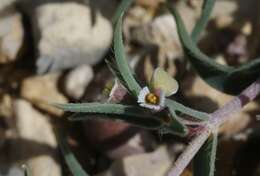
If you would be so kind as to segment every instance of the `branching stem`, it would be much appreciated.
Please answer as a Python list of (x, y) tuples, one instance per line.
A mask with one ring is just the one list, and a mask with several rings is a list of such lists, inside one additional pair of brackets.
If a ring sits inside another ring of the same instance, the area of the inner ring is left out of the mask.
[(231, 115), (240, 111), (241, 111), (244, 106), (248, 103), (256, 98), (260, 93), (260, 79), (257, 80), (257, 81), (253, 83), (247, 88), (239, 95), (233, 98), (232, 100), (222, 107), (209, 115), (210, 117), (207, 123), (203, 129), (193, 139), (184, 151), (179, 157), (175, 163), (173, 168), (172, 168), (168, 174), (168, 176), (179, 176), (184, 170), (205, 142), (212, 132), (215, 132), (218, 128), (218, 127), (224, 123), (229, 119)]

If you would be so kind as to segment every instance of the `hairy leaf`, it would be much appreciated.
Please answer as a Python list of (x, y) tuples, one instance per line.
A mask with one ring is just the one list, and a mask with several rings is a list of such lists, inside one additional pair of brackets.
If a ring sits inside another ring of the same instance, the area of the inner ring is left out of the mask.
[(202, 8), (202, 12), (200, 17), (198, 21), (196, 23), (192, 31), (191, 37), (194, 42), (196, 43), (198, 40), (199, 36), (201, 33), (205, 28), (209, 20), (209, 18), (215, 4), (216, 0), (204, 0)]
[[(70, 117), (70, 120), (76, 121), (79, 120), (100, 119), (104, 119), (119, 120), (138, 126), (145, 128), (152, 129), (157, 129), (161, 127), (162, 123), (157, 117), (152, 114), (149, 114), (145, 112), (143, 108), (129, 105), (115, 104), (90, 103), (71, 103), (67, 104), (55, 104), (53, 105), (65, 111), (71, 112), (75, 112), (77, 113)], [(89, 114), (98, 114), (98, 116), (94, 116)]]
[(182, 136), (186, 136), (188, 132), (188, 130), (186, 126), (179, 121), (179, 118), (177, 114), (176, 113), (174, 108), (169, 108), (170, 113), (172, 117), (170, 124), (169, 124), (167, 129), (169, 130), (169, 134), (170, 133), (176, 134)]
[(64, 157), (65, 161), (71, 172), (73, 176), (89, 176), (83, 169), (80, 164), (77, 160), (74, 155), (69, 148), (69, 147), (65, 139), (65, 136), (61, 134), (61, 132), (60, 131), (58, 135), (57, 133), (57, 137), (61, 151)]
[(147, 117), (148, 115), (144, 113), (144, 109), (143, 108), (130, 105), (115, 104), (109, 103), (73, 103), (63, 104), (59, 104), (55, 103), (57, 104), (52, 104), (56, 107), (68, 112), (74, 112), (87, 113), (106, 114), (110, 114), (123, 115), (141, 117)]
[(121, 74), (116, 66), (115, 62), (114, 64), (113, 61), (114, 60), (105, 60), (106, 63), (109, 69), (112, 73), (119, 81), (125, 88), (127, 88), (127, 84), (124, 80)]
[(194, 158), (193, 167), (193, 171), (194, 176), (214, 176), (215, 166), (216, 155), (217, 147), (217, 137), (218, 139), (217, 133), (213, 133), (212, 135), (201, 148)]
[(169, 5), (168, 7), (175, 18), (180, 39), (186, 55), (193, 66), (198, 73), (208, 84), (217, 89), (223, 92), (230, 94), (237, 94), (239, 93), (248, 86), (254, 81), (258, 79), (260, 75), (260, 63), (259, 59), (255, 60), (244, 65), (240, 67), (236, 68), (229, 66), (225, 66), (217, 63), (211, 58), (201, 52), (192, 39), (189, 35), (179, 14), (176, 9)]
[(202, 112), (192, 109), (181, 104), (177, 102), (170, 99), (166, 99), (166, 105), (170, 110), (172, 112), (176, 112), (178, 111), (185, 114), (190, 116), (195, 119), (200, 120), (207, 120), (209, 117), (207, 113)]
[(114, 15), (112, 21), (114, 25), (118, 20), (120, 18), (121, 14), (125, 12), (128, 7), (132, 4), (134, 0), (122, 0), (122, 1), (116, 11)]
[(123, 12), (117, 21), (114, 36), (114, 49), (117, 66), (118, 69), (125, 83), (126, 83), (126, 87), (130, 92), (132, 94), (136, 97), (137, 97), (141, 89), (140, 85), (139, 85), (135, 79), (127, 61), (126, 55), (124, 49), (123, 41), (122, 36), (122, 20)]
[(93, 119), (97, 120), (102, 119), (119, 120), (136, 126), (152, 130), (157, 130), (161, 128), (163, 124), (160, 120), (153, 116), (141, 117), (136, 116), (120, 115), (114, 114), (104, 115), (100, 115), (94, 116), (89, 114), (83, 113), (77, 113), (72, 116), (68, 118), (73, 121), (85, 120), (89, 120)]

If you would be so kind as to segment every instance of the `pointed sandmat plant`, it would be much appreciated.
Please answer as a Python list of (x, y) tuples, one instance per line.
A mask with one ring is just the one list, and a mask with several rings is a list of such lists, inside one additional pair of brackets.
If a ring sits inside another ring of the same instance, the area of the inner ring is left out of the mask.
[[(76, 113), (68, 119), (73, 121), (77, 120), (104, 119), (119, 120), (144, 128), (152, 130), (156, 130), (162, 133), (169, 133), (185, 137), (188, 133), (193, 133), (194, 138), (181, 156), (177, 160), (173, 169), (169, 172), (169, 176), (177, 176), (181, 174), (184, 169), (196, 153), (197, 154), (194, 160), (194, 176), (214, 176), (214, 165), (216, 156), (217, 140), (217, 130), (218, 126), (224, 123), (228, 114), (233, 113), (241, 109), (246, 102), (242, 101), (241, 97), (248, 97), (247, 102), (254, 99), (260, 91), (260, 80), (254, 83), (239, 96), (222, 108), (211, 114), (198, 111), (185, 106), (166, 97), (175, 93), (178, 89), (178, 83), (172, 78), (161, 68), (157, 68), (150, 83), (145, 87), (141, 87), (136, 78), (128, 63), (124, 48), (122, 36), (122, 19), (125, 11), (132, 4), (133, 0), (123, 0), (117, 11), (113, 20), (115, 26), (114, 39), (114, 44), (115, 60), (107, 61), (108, 66), (115, 76), (126, 89), (131, 96), (136, 99), (136, 103), (129, 105), (114, 103), (85, 103), (53, 104), (57, 107), (70, 112)], [(206, 26), (211, 12), (214, 6), (215, 0), (205, 0), (203, 4), (201, 16), (194, 28), (191, 37), (187, 32), (180, 16), (176, 10), (168, 3), (169, 10), (171, 11), (176, 21), (179, 36), (186, 55), (189, 60), (199, 74), (208, 84), (217, 89), (232, 94), (236, 94), (254, 81), (259, 77), (259, 60), (257, 60), (237, 68), (221, 65), (216, 63), (210, 58), (201, 52), (196, 45), (200, 34)], [(82, 169), (71, 152), (69, 150), (62, 139), (60, 145), (64, 156), (71, 171), (74, 176), (83, 176), (87, 175)], [(178, 113), (187, 115), (197, 122), (189, 121), (178, 115)], [(197, 128), (192, 132), (187, 126), (196, 124)], [(235, 81), (242, 76), (240, 82)], [(99, 116), (91, 116), (91, 114), (99, 114)]]

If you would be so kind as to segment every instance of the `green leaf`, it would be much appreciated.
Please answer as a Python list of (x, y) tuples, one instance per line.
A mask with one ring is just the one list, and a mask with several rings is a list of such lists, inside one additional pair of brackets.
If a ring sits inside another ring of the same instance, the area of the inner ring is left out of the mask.
[(205, 28), (209, 20), (209, 18), (215, 4), (215, 1), (217, 0), (204, 0), (203, 4), (202, 9), (201, 15), (199, 19), (195, 25), (192, 31), (191, 37), (195, 44), (198, 40), (199, 36), (201, 33)]
[(169, 108), (170, 113), (172, 117), (170, 124), (167, 127), (167, 131), (168, 133), (172, 133), (180, 136), (186, 136), (188, 132), (188, 128), (183, 124), (179, 121), (179, 118), (175, 111), (175, 109), (171, 108)]
[(235, 69), (235, 70), (228, 75), (226, 80), (224, 83), (224, 92), (231, 94), (237, 95), (238, 94), (244, 89), (247, 87), (259, 78), (260, 78), (260, 58), (256, 58), (256, 59)]
[(121, 74), (116, 66), (115, 62), (114, 64), (113, 61), (114, 60), (105, 60), (106, 63), (109, 69), (112, 73), (119, 81), (125, 88), (127, 88), (127, 84), (124, 80)]
[[(260, 64), (259, 59), (255, 61), (255, 60), (237, 68), (222, 65), (217, 63), (211, 58), (201, 52), (192, 39), (189, 35), (179, 14), (176, 9), (175, 9), (169, 5), (168, 7), (175, 18), (180, 39), (186, 55), (193, 66), (200, 76), (210, 85), (216, 89), (226, 93), (235, 95), (240, 93), (244, 89), (259, 78), (260, 72)], [(210, 13), (206, 11), (203, 13)]]
[(118, 20), (122, 14), (123, 13), (124, 13), (129, 6), (135, 1), (133, 0), (122, 0), (122, 1), (116, 11), (112, 19), (112, 23), (115, 24)]
[[(129, 105), (115, 104), (90, 103), (70, 103), (66, 104), (53, 104), (54, 106), (59, 108), (65, 111), (72, 112), (76, 112), (76, 114), (75, 114), (68, 119), (75, 121), (79, 120), (100, 119), (106, 119), (119, 120), (138, 126), (149, 129), (157, 129), (161, 127), (162, 123), (157, 117), (151, 114), (146, 113), (144, 109), (144, 108)], [(88, 114), (98, 114), (98, 116), (92, 116)]]
[(206, 113), (195, 110), (185, 106), (175, 101), (170, 99), (166, 99), (166, 105), (169, 109), (172, 112), (176, 112), (178, 111), (187, 115), (188, 115), (197, 120), (207, 120), (209, 117), (210, 116)]
[(138, 84), (133, 75), (133, 73), (129, 66), (124, 49), (123, 41), (122, 36), (122, 18), (123, 14), (121, 14), (116, 24), (114, 35), (114, 49), (117, 66), (118, 69), (125, 83), (126, 83), (126, 87), (130, 92), (132, 94), (136, 97), (137, 97), (141, 89), (140, 85)]
[(179, 36), (186, 55), (193, 66), (201, 77), (212, 86), (217, 88), (218, 89), (223, 89), (222, 85), (224, 83), (220, 83), (227, 74), (232, 72), (234, 70), (226, 66), (224, 66), (215, 62), (210, 58), (200, 51), (194, 43), (188, 33), (180, 16), (178, 12), (173, 7), (169, 6), (170, 12), (174, 15), (177, 26)]
[(60, 134), (62, 133), (60, 131), (58, 135), (57, 133), (57, 137), (61, 151), (64, 157), (65, 161), (71, 172), (73, 176), (89, 176), (83, 169), (80, 164), (77, 160), (74, 155), (69, 148), (69, 147), (65, 139), (66, 139), (64, 135)]
[(166, 127), (167, 132), (172, 132), (170, 133), (176, 134), (182, 136), (186, 136), (188, 132), (188, 130), (186, 126), (181, 122), (180, 117), (176, 113), (176, 112), (180, 112), (184, 114), (188, 115), (193, 118), (197, 120), (207, 120), (209, 117), (207, 113), (201, 112), (187, 107), (175, 101), (170, 99), (166, 99), (166, 106), (167, 106), (172, 117), (172, 122)]
[(74, 112), (87, 113), (106, 114), (125, 115), (129, 116), (144, 117), (151, 116), (144, 113), (144, 108), (138, 107), (131, 105), (114, 104), (110, 103), (77, 103), (59, 104), (55, 103), (54, 106), (68, 112)]
[(83, 113), (77, 113), (68, 118), (72, 121), (86, 120), (90, 120), (94, 119), (97, 120), (104, 119), (115, 120), (119, 120), (136, 126), (151, 130), (157, 130), (161, 128), (163, 124), (162, 125), (162, 121), (153, 116), (141, 117), (136, 116), (120, 115), (114, 114), (116, 115), (109, 114), (111, 115), (104, 115), (98, 114), (100, 115), (94, 116), (89, 114)]
[(196, 155), (194, 159), (193, 166), (193, 172), (194, 176), (214, 176), (215, 166), (216, 155), (217, 147), (217, 133), (213, 133), (212, 137), (211, 135), (210, 137), (202, 147)]

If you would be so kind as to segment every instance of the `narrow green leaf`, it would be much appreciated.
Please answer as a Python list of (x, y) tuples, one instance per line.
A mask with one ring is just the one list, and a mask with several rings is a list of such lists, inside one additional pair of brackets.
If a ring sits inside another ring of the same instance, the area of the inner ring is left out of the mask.
[[(151, 114), (146, 113), (143, 108), (129, 105), (115, 104), (90, 103), (70, 103), (68, 104), (53, 104), (54, 106), (59, 108), (65, 111), (72, 112), (76, 112), (76, 114), (72, 115), (69, 119), (73, 121), (83, 120), (96, 119), (104, 119), (119, 120), (138, 126), (149, 129), (157, 129), (161, 127), (162, 123), (157, 117)], [(95, 115), (98, 114), (97, 116), (92, 116)]]
[(136, 97), (137, 97), (141, 89), (140, 85), (137, 82), (134, 77), (127, 61), (126, 55), (124, 49), (123, 41), (122, 36), (122, 18), (123, 14), (121, 14), (116, 24), (116, 26), (114, 36), (114, 48), (117, 67), (124, 80), (124, 81), (127, 85), (127, 87), (126, 87), (130, 92), (132, 94)]
[(250, 62), (242, 66), (237, 68), (226, 66), (216, 63), (213, 59), (202, 53), (196, 45), (192, 40), (188, 33), (180, 16), (176, 9), (169, 5), (168, 7), (175, 18), (180, 39), (186, 55), (189, 60), (195, 69), (202, 78), (210, 85), (216, 89), (226, 93), (235, 95), (239, 93), (253, 82), (259, 78), (260, 72), (260, 63), (259, 59)]
[(224, 92), (231, 94), (237, 95), (238, 94), (244, 89), (259, 78), (260, 78), (260, 58), (255, 58), (257, 59), (253, 60), (250, 62), (241, 66), (236, 69), (231, 73), (228, 75), (227, 79), (224, 83)]
[(176, 111), (174, 112), (178, 111), (185, 114), (190, 116), (194, 118), (194, 119), (201, 120), (207, 120), (209, 117), (210, 116), (206, 113), (195, 110), (185, 106), (175, 101), (170, 99), (166, 99), (166, 105), (170, 110), (171, 112)]
[(119, 81), (125, 88), (127, 88), (127, 84), (124, 80), (124, 79), (116, 66), (116, 64), (112, 62), (114, 61), (112, 60), (105, 60), (106, 63), (109, 69), (112, 73)]
[(205, 81), (209, 83), (212, 86), (222, 90), (224, 89), (223, 84), (223, 77), (226, 77), (225, 76), (233, 71), (233, 69), (226, 66), (224, 66), (215, 62), (210, 58), (200, 51), (197, 47), (193, 42), (188, 33), (180, 16), (178, 12), (173, 7), (169, 6), (169, 8), (171, 12), (175, 18), (177, 26), (179, 36), (186, 55), (191, 63), (194, 67), (200, 76), (205, 79)]
[(192, 31), (191, 37), (195, 44), (198, 40), (199, 36), (201, 33), (205, 28), (209, 20), (210, 16), (211, 13), (215, 4), (215, 0), (204, 0), (203, 4), (202, 9), (201, 15), (199, 19), (195, 25)]
[(71, 172), (73, 176), (89, 176), (83, 169), (80, 164), (77, 160), (74, 155), (69, 148), (69, 147), (65, 139), (66, 139), (64, 135), (60, 134), (62, 133), (60, 131), (58, 135), (57, 133), (57, 137), (61, 151), (64, 157), (65, 161)]
[(56, 107), (68, 112), (74, 112), (87, 113), (106, 114), (125, 115), (129, 116), (144, 117), (151, 116), (146, 114), (145, 113), (144, 108), (138, 107), (132, 105), (128, 105), (104, 103), (73, 103), (63, 104), (59, 104), (55, 103), (57, 104), (52, 104)]
[(170, 133), (175, 134), (181, 136), (186, 136), (188, 132), (188, 128), (183, 124), (179, 121), (179, 118), (175, 111), (175, 109), (171, 108), (169, 108), (169, 111), (172, 117), (170, 124), (167, 127), (167, 131)]
[(112, 23), (115, 24), (118, 20), (120, 18), (121, 14), (125, 12), (128, 7), (132, 4), (134, 0), (122, 0), (122, 1), (116, 11), (112, 19)]
[(83, 113), (77, 113), (68, 118), (72, 121), (89, 120), (93, 120), (93, 119), (97, 120), (104, 119), (115, 120), (119, 120), (130, 124), (133, 125), (151, 130), (156, 130), (160, 129), (163, 124), (162, 125), (162, 121), (153, 116), (141, 117), (136, 116), (120, 115), (115, 114), (111, 115), (104, 115), (98, 114), (100, 115), (94, 116), (89, 114)]
[(213, 133), (211, 137), (209, 138), (196, 155), (194, 159), (193, 166), (193, 175), (196, 176), (214, 176), (215, 166), (216, 155), (217, 147), (217, 133)]

